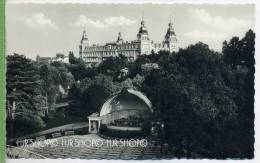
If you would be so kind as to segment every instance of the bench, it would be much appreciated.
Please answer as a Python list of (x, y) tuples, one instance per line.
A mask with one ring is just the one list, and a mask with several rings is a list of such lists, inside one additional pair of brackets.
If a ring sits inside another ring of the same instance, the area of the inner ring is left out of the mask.
[(36, 137), (35, 140), (37, 141), (41, 141), (46, 140), (46, 137), (44, 136), (38, 136), (40, 137)]
[(60, 133), (53, 133), (52, 136), (52, 138), (61, 137), (63, 135)]
[(76, 133), (73, 131), (65, 131), (64, 134), (65, 136), (74, 135)]

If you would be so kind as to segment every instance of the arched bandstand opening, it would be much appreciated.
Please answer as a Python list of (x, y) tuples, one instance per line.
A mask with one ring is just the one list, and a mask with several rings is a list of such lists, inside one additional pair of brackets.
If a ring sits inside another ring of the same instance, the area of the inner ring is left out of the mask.
[(115, 137), (133, 137), (142, 135), (146, 135), (149, 133), (150, 129), (151, 114), (153, 112), (151, 103), (145, 95), (138, 91), (132, 90), (127, 90), (125, 89), (120, 92), (115, 94), (106, 101), (103, 105), (101, 109), (99, 114), (95, 113), (89, 116), (89, 133), (97, 133), (99, 132), (104, 135)]

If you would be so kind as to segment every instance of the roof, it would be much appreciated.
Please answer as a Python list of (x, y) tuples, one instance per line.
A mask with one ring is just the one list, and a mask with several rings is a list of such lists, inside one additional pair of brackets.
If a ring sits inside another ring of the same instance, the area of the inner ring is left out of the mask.
[(152, 105), (150, 101), (145, 95), (138, 91), (130, 89), (128, 89), (127, 92), (122, 92), (117, 93), (106, 101), (103, 105), (100, 112), (100, 116), (104, 116), (105, 115), (116, 111), (127, 110), (139, 110), (145, 112), (153, 112), (152, 107)]
[(97, 113), (92, 113), (92, 114), (87, 117), (90, 117), (92, 118), (99, 117), (99, 114)]

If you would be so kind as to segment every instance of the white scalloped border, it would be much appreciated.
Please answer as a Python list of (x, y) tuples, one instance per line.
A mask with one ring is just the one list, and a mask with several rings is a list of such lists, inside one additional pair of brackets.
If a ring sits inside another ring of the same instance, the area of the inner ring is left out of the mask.
[[(99, 5), (106, 4), (166, 4), (224, 4), (222, 5), (229, 4), (255, 4), (255, 30), (256, 34), (255, 55), (256, 64), (255, 81), (255, 142), (255, 158), (251, 160), (223, 160), (195, 159), (197, 160), (191, 159), (183, 159), (161, 160), (154, 160), (153, 163), (171, 163), (175, 162), (180, 163), (185, 163), (189, 162), (196, 163), (208, 163), (209, 161), (212, 163), (220, 163), (224, 161), (227, 163), (260, 163), (260, 102), (260, 47), (259, 43), (260, 41), (259, 37), (260, 23), (259, 25), (260, 19), (260, 0), (6, 0), (6, 4), (20, 4), (24, 3), (24, 4), (28, 3), (33, 4), (101, 4)], [(96, 163), (125, 163), (130, 161), (132, 163), (142, 162), (143, 163), (148, 163), (152, 160), (135, 161), (137, 160), (93, 160), (71, 159), (11, 159), (7, 159), (5, 163), (87, 163), (91, 162)]]
[(73, 4), (142, 4), (146, 3), (159, 4), (203, 4), (207, 3), (208, 4), (245, 4), (254, 3), (257, 1), (255, 0), (6, 0), (6, 3), (15, 4), (25, 3), (44, 4), (44, 3), (57, 4), (63, 3), (64, 4), (68, 3)]

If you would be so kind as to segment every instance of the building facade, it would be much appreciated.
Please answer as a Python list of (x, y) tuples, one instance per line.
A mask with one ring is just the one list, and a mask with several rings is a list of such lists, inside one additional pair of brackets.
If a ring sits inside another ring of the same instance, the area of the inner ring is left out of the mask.
[(161, 50), (165, 50), (170, 52), (170, 53), (179, 51), (177, 38), (174, 30), (172, 22), (169, 23), (167, 31), (163, 41), (160, 43), (155, 43), (150, 39), (148, 31), (144, 20), (142, 20), (141, 25), (137, 34), (137, 40), (129, 41), (125, 41), (123, 40), (121, 32), (119, 32), (118, 37), (116, 42), (108, 43), (104, 45), (91, 45), (85, 29), (83, 32), (82, 38), (79, 47), (79, 56), (84, 60), (86, 64), (90, 65), (93, 64), (97, 64), (105, 60), (109, 57), (113, 57), (118, 56), (121, 54), (127, 57), (129, 61), (134, 61), (140, 55), (149, 55), (153, 51), (156, 53)]

